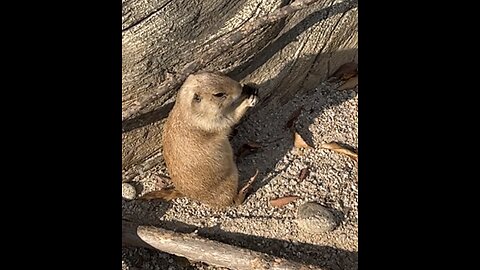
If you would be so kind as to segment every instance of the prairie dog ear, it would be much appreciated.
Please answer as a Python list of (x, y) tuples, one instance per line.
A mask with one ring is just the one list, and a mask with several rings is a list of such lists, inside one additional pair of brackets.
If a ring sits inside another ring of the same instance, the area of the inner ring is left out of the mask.
[(242, 94), (251, 95), (257, 95), (258, 93), (258, 86), (256, 84), (252, 83), (242, 84)]

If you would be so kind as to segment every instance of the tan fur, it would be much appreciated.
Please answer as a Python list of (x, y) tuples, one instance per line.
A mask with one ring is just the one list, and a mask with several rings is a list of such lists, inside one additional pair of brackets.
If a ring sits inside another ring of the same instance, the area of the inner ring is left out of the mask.
[[(234, 161), (233, 152), (228, 137), (232, 127), (238, 123), (249, 107), (255, 106), (257, 99), (256, 95), (249, 93), (242, 93), (242, 85), (226, 76), (210, 73), (199, 73), (189, 76), (179, 91), (175, 104), (165, 124), (163, 134), (163, 148), (165, 161), (175, 188), (176, 195), (182, 194), (187, 197), (215, 207), (223, 207), (232, 205), (237, 195), (238, 183), (238, 171)], [(225, 93), (225, 97), (215, 97), (214, 94)]]

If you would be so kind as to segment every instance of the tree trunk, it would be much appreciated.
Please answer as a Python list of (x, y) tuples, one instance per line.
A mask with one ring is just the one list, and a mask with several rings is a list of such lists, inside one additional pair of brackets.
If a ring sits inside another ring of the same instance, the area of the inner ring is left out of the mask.
[[(231, 77), (242, 82), (253, 82), (259, 86), (261, 103), (283, 104), (296, 94), (313, 88), (330, 75), (342, 64), (353, 61), (357, 62), (357, 0), (319, 0), (308, 7), (274, 23), (259, 29), (208, 64), (206, 70), (222, 71)], [(292, 2), (286, 0), (123, 0), (122, 23), (122, 105), (124, 109), (130, 107), (143, 95), (151, 93), (165, 80), (169, 73), (174, 74), (207, 50), (210, 44), (245, 24)], [(124, 169), (143, 162), (148, 158), (161, 153), (161, 132), (165, 118), (171, 108), (175, 91), (171, 91), (145, 108), (139, 116), (123, 121), (122, 126), (122, 161)]]

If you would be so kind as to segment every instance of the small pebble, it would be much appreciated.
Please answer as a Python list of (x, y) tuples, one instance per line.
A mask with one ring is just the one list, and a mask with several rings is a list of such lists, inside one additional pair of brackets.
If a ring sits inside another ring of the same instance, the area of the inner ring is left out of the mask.
[(122, 183), (122, 197), (129, 200), (133, 200), (136, 196), (136, 190), (134, 186), (129, 183)]

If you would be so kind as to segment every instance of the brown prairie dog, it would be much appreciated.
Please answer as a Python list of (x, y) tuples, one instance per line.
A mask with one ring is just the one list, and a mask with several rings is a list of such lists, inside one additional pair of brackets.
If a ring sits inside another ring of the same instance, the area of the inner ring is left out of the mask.
[(244, 197), (238, 193), (238, 171), (234, 159), (234, 155), (228, 137), (233, 126), (237, 124), (249, 108), (255, 106), (258, 100), (255, 89), (248, 86), (243, 86), (238, 82), (225, 76), (212, 73), (204, 72), (190, 75), (186, 80), (178, 92), (175, 104), (166, 121), (163, 132), (163, 150), (166, 163), (174, 188), (146, 194), (147, 199), (162, 198), (167, 200), (182, 196), (190, 198), (214, 207), (224, 207), (241, 203)]

